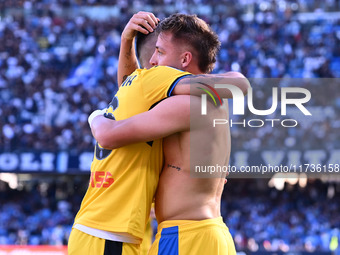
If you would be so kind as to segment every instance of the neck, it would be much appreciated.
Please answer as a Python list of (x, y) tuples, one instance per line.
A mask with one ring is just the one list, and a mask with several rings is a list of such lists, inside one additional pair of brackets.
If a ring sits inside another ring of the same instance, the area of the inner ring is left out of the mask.
[(186, 71), (187, 71), (195, 75), (203, 74), (203, 72), (197, 67), (199, 66), (191, 66), (189, 67), (188, 67)]

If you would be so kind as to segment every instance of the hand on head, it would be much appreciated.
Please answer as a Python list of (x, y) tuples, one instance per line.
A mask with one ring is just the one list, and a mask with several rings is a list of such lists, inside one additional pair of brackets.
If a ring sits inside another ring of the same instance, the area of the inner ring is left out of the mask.
[(127, 40), (132, 40), (136, 36), (137, 32), (138, 31), (144, 34), (148, 34), (149, 32), (153, 32), (157, 25), (159, 21), (159, 19), (155, 17), (154, 13), (140, 11), (132, 16), (128, 23), (125, 27), (123, 31), (122, 36), (123, 37)]

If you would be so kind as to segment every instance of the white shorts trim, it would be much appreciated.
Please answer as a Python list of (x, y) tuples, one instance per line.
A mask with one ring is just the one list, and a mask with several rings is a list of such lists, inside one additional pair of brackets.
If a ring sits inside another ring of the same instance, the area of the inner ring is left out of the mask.
[(140, 244), (141, 240), (127, 233), (121, 232), (114, 232), (106, 231), (89, 227), (85, 226), (81, 224), (76, 224), (72, 227), (76, 229), (77, 229), (87, 234), (100, 238), (107, 240), (116, 241), (124, 243)]

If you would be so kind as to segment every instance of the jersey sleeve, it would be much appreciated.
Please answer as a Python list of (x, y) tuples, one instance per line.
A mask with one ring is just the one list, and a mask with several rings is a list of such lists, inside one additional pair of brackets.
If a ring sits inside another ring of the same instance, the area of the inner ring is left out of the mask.
[(143, 89), (144, 97), (152, 102), (156, 102), (170, 96), (173, 89), (179, 81), (181, 79), (187, 76), (191, 75), (191, 73), (180, 70), (175, 68), (164, 66), (157, 66), (147, 70), (145, 70), (143, 74), (143, 85), (142, 83)]

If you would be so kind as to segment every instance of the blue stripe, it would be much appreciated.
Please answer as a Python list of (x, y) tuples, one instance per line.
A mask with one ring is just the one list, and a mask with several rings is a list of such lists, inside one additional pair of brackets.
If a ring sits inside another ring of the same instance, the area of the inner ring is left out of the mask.
[(158, 255), (177, 255), (179, 254), (178, 249), (178, 226), (173, 226), (175, 227), (171, 227), (162, 229), (161, 236), (159, 243)]
[(139, 60), (140, 56), (140, 52), (137, 51), (137, 39), (135, 39), (134, 42), (134, 46), (136, 54), (137, 64), (138, 64), (138, 68), (143, 69), (145, 68), (143, 67), (142, 67), (140, 63), (140, 58)]
[(193, 74), (186, 74), (188, 75), (184, 75), (178, 78), (173, 82), (168, 91), (167, 96), (170, 97), (174, 88), (180, 80), (188, 76), (190, 76)]

